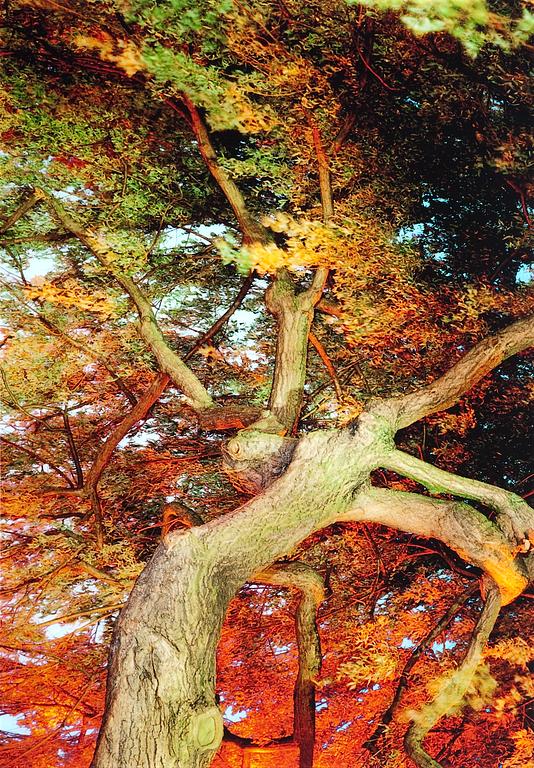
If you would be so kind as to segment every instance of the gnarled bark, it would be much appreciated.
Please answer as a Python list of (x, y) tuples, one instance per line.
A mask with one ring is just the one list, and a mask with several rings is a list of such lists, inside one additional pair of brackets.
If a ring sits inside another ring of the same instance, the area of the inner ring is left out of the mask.
[[(271, 563), (286, 554), (311, 533), (335, 521), (352, 520), (372, 521), (441, 540), (497, 580), (503, 601), (510, 601), (524, 589), (528, 578), (511, 542), (492, 522), (466, 504), (426, 498), (415, 494), (371, 489), (368, 479), (371, 471), (384, 461), (384, 421), (368, 419), (354, 435), (349, 431), (312, 433), (299, 439), (287, 470), (258, 496), (230, 514), (184, 532), (170, 533), (137, 583), (118, 624), (113, 644), (106, 715), (92, 768), (125, 768), (134, 762), (141, 768), (200, 768), (207, 766), (218, 744), (219, 722), (214, 705), (214, 660), (220, 628), (228, 602), (239, 587)], [(262, 434), (266, 442), (279, 436)]]

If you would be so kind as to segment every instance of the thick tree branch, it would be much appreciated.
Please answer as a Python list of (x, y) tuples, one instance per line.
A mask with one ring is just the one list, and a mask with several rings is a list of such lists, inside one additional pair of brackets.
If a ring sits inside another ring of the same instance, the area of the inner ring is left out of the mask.
[(295, 625), (298, 650), (299, 667), (294, 689), (294, 737), (299, 747), (299, 768), (312, 768), (315, 737), (315, 683), (321, 667), (322, 660), (319, 634), (316, 622), (316, 611), (325, 596), (324, 581), (320, 575), (308, 565), (298, 562), (276, 564), (257, 574), (254, 579), (264, 583), (296, 588), (301, 592), (295, 617)]
[[(312, 768), (315, 737), (315, 682), (320, 671), (322, 658), (319, 635), (316, 620), (317, 609), (325, 597), (324, 579), (312, 568), (303, 562), (276, 563), (253, 576), (254, 582), (296, 589), (301, 593), (298, 603), (295, 618), (295, 627), (298, 652), (298, 672), (293, 694), (294, 704), (294, 739), (299, 747), (299, 768)], [(179, 502), (173, 502), (164, 506), (163, 512), (162, 537), (168, 536), (177, 521), (187, 528), (203, 524), (203, 520), (198, 513)], [(286, 738), (269, 744), (270, 750), (288, 742)], [(233, 737), (235, 741), (245, 748), (249, 745), (249, 741)]]
[(307, 367), (308, 340), (312, 322), (315, 304), (319, 301), (322, 289), (310, 288), (300, 294), (296, 292), (295, 285), (287, 269), (281, 269), (273, 282), (266, 291), (266, 306), (276, 319), (278, 328), (274, 376), (269, 403), (269, 409), (285, 430), (291, 433), (297, 422), (301, 407)]
[(169, 347), (157, 322), (149, 301), (133, 280), (113, 265), (113, 254), (102, 233), (83, 228), (67, 212), (55, 197), (47, 196), (47, 200), (53, 212), (65, 228), (78, 238), (113, 276), (129, 296), (136, 308), (139, 316), (141, 335), (157, 359), (162, 371), (168, 375), (183, 393), (191, 406), (196, 410), (203, 410), (214, 406), (213, 400), (201, 382), (174, 351)]
[(441, 768), (440, 764), (432, 758), (423, 748), (422, 743), (426, 735), (442, 717), (455, 708), (462, 702), (482, 658), (483, 649), (496, 622), (501, 608), (501, 594), (496, 584), (487, 578), (485, 582), (487, 595), (485, 603), (478, 622), (473, 633), (467, 653), (461, 665), (444, 684), (434, 699), (415, 715), (414, 721), (408, 730), (404, 742), (406, 751), (410, 758), (421, 768)]
[(384, 401), (394, 411), (396, 418), (396, 430), (406, 427), (428, 415), (448, 408), (456, 403), (458, 399), (505, 359), (534, 345), (534, 314), (517, 321), (495, 334), (481, 341), (458, 361), (451, 369), (431, 384), (410, 394)]
[(432, 499), (412, 493), (374, 488), (369, 488), (355, 496), (354, 507), (341, 518), (379, 523), (427, 538), (437, 538), (460, 555), (464, 560), (478, 566), (496, 581), (501, 591), (504, 604), (511, 602), (525, 589), (529, 581), (525, 566), (521, 559), (516, 558), (516, 550), (499, 528), (475, 509), (462, 502)]
[(523, 551), (529, 551), (529, 541), (534, 545), (534, 510), (519, 496), (502, 488), (447, 472), (399, 450), (395, 450), (387, 454), (383, 461), (382, 466), (420, 483), (433, 493), (449, 494), (476, 501), (481, 503), (497, 512), (497, 521), (499, 526), (514, 544), (521, 544)]

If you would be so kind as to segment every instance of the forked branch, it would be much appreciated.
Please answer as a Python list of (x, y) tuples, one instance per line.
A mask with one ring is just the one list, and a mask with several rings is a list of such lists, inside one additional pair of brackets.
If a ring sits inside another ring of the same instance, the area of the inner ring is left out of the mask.
[(529, 543), (534, 544), (534, 511), (520, 496), (499, 487), (451, 473), (440, 469), (428, 463), (399, 450), (394, 450), (385, 456), (382, 466), (412, 479), (428, 488), (433, 493), (449, 494), (480, 502), (496, 512), (499, 526), (514, 544), (519, 544), (524, 552), (530, 549)]

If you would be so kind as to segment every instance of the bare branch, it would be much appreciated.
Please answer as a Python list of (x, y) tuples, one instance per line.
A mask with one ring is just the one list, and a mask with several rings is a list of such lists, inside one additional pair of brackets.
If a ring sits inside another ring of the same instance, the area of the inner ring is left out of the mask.
[(206, 389), (197, 377), (168, 345), (158, 324), (149, 301), (134, 281), (114, 266), (112, 250), (107, 243), (103, 233), (85, 229), (70, 216), (56, 198), (47, 195), (47, 200), (55, 215), (66, 229), (76, 236), (114, 277), (131, 299), (137, 310), (140, 322), (140, 332), (143, 338), (156, 357), (162, 371), (167, 374), (186, 397), (190, 405), (197, 411), (213, 407), (214, 403)]
[(500, 364), (503, 360), (528, 348), (534, 344), (534, 314), (517, 321), (495, 334), (481, 341), (469, 352), (465, 355), (447, 372), (431, 384), (415, 392), (385, 401), (396, 413), (396, 430), (403, 428), (430, 414), (446, 409), (455, 404), (464, 393), (468, 391), (488, 373)]
[(242, 233), (244, 243), (261, 242), (266, 242), (270, 239), (267, 231), (252, 215), (248, 210), (241, 192), (237, 186), (220, 165), (204, 122), (201, 117), (197, 108), (184, 93), (182, 99), (189, 113), (193, 130), (198, 143), (199, 150), (207, 167), (229, 203), (235, 215)]
[(161, 396), (170, 381), (170, 377), (166, 374), (159, 373), (154, 379), (151, 384), (136, 404), (117, 426), (100, 448), (86, 479), (85, 486), (86, 490), (95, 488), (115, 449), (119, 443), (137, 423), (146, 417), (150, 409)]
[(75, 490), (75, 485), (70, 477), (59, 467), (49, 459), (41, 456), (32, 450), (24, 446), (10, 440), (0, 435), (0, 441), (11, 446), (12, 447), (27, 454), (41, 464), (46, 464), (52, 468), (57, 474), (65, 480), (70, 490)]
[(495, 524), (469, 505), (461, 502), (433, 499), (412, 493), (375, 488), (370, 488), (356, 495), (352, 509), (339, 519), (375, 522), (428, 538), (437, 538), (461, 556), (465, 560), (479, 567), (493, 578), (500, 588), (504, 605), (511, 602), (528, 586), (529, 579), (522, 558), (516, 558), (517, 550)]
[(395, 450), (387, 454), (382, 462), (382, 466), (421, 483), (433, 493), (450, 494), (480, 502), (498, 513), (497, 522), (513, 543), (522, 545), (522, 551), (529, 551), (529, 539), (534, 545), (534, 511), (520, 496), (504, 489), (482, 482), (457, 475), (443, 470), (399, 450)]
[(61, 414), (72, 460), (75, 468), (76, 476), (76, 487), (80, 489), (83, 485), (83, 472), (77, 448), (72, 431), (67, 410), (63, 410)]
[(322, 344), (314, 333), (310, 331), (309, 336), (309, 340), (321, 359), (332, 381), (338, 401), (341, 402), (343, 397), (341, 386), (336, 372)]
[(195, 353), (201, 347), (208, 341), (213, 338), (228, 321), (241, 304), (251, 287), (255, 277), (255, 273), (251, 272), (244, 281), (238, 294), (232, 303), (226, 311), (212, 326), (194, 345), (184, 357), (184, 362), (190, 359)]
[(421, 768), (441, 768), (440, 764), (429, 755), (422, 746), (422, 742), (427, 734), (441, 718), (461, 703), (467, 691), (475, 673), (481, 661), (483, 649), (496, 622), (501, 608), (501, 596), (498, 586), (490, 579), (486, 579), (485, 584), (487, 596), (484, 606), (472, 636), (465, 658), (461, 665), (444, 684), (434, 699), (415, 715), (414, 721), (408, 730), (404, 742), (406, 751), (410, 758)]

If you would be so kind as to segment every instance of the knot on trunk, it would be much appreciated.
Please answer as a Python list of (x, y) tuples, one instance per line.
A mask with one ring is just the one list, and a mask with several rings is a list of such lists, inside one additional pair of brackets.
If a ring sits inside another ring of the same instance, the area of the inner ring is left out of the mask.
[(194, 743), (198, 750), (202, 752), (216, 750), (219, 746), (223, 737), (224, 728), (222, 715), (218, 707), (213, 706), (194, 714), (191, 720), (191, 735)]
[(257, 430), (243, 430), (230, 440), (222, 449), (223, 459), (223, 467), (233, 485), (239, 490), (249, 493), (257, 493), (262, 491), (282, 474), (289, 464), (298, 441), (293, 438), (286, 438), (276, 434), (268, 433)]

